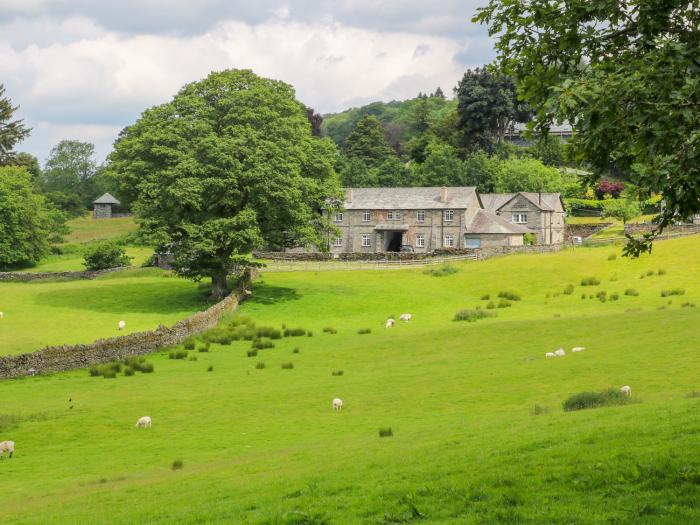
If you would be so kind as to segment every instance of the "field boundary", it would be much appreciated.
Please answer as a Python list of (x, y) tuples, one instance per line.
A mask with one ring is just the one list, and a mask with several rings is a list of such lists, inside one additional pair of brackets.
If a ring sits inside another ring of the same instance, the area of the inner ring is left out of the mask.
[(105, 274), (132, 269), (137, 268), (133, 266), (125, 266), (121, 267), (113, 268), (103, 270), (83, 271), (44, 272), (0, 272), (0, 282), (27, 282), (41, 280), (57, 279), (72, 280), (90, 280)]
[(188, 337), (214, 327), (225, 314), (236, 310), (238, 306), (250, 293), (247, 289), (250, 285), (254, 276), (253, 272), (246, 271), (233, 292), (221, 301), (213, 305), (204, 311), (196, 313), (170, 327), (162, 325), (152, 331), (137, 332), (127, 335), (98, 340), (89, 344), (50, 346), (34, 352), (8, 356), (0, 356), (0, 379), (8, 379), (31, 375), (58, 372), (111, 361), (125, 357), (150, 353), (160, 348), (179, 343)]

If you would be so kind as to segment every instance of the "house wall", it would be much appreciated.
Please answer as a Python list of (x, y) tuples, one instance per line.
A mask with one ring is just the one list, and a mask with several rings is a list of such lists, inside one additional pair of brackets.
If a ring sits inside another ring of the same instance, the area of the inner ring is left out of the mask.
[[(480, 239), (480, 248), (490, 248), (508, 246), (523, 246), (523, 234), (474, 234), (470, 233), (465, 235), (465, 239)], [(465, 242), (461, 243), (464, 247)]]
[(112, 205), (108, 204), (94, 204), (93, 218), (112, 218)]
[(557, 201), (557, 208), (554, 212), (541, 210), (528, 199), (521, 195), (517, 195), (516, 197), (499, 209), (497, 213), (512, 223), (512, 214), (518, 212), (527, 214), (527, 223), (519, 225), (524, 226), (533, 231), (537, 236), (537, 244), (560, 244), (564, 242), (564, 231), (565, 227), (564, 218), (564, 210), (559, 201)]

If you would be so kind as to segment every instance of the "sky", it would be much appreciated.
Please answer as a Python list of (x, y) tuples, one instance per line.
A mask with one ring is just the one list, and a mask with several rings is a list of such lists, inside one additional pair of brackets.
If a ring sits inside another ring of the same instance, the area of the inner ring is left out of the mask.
[(21, 106), (17, 113), (32, 130), (31, 136), (15, 149), (35, 154), (43, 165), (52, 146), (64, 139), (93, 142), (100, 162), (107, 156), (120, 129), (134, 122), (145, 109), (169, 101), (184, 84), (204, 78), (211, 71), (233, 68), (249, 68), (262, 76), (283, 80), (295, 87), (298, 99), (322, 113), (334, 112), (376, 101), (402, 100), (441, 87), (448, 96), (465, 70), (491, 62), (495, 56), (486, 28), (470, 22), (475, 12), (486, 0), (292, 0), (286, 1), (261, 0), (0, 0), (0, 81), (14, 104)]

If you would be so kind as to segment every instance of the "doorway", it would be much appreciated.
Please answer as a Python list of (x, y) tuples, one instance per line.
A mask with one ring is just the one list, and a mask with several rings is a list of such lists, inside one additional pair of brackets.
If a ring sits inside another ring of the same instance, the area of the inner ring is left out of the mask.
[(389, 252), (399, 252), (401, 248), (402, 238), (402, 231), (386, 231), (384, 234), (384, 251)]

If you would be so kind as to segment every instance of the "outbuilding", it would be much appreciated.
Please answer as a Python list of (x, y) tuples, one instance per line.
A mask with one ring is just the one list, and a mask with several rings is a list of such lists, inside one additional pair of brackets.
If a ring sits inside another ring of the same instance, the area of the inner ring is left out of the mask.
[(94, 207), (93, 212), (93, 219), (111, 218), (113, 215), (113, 205), (119, 205), (120, 201), (118, 200), (109, 193), (106, 193), (100, 197), (93, 202)]

